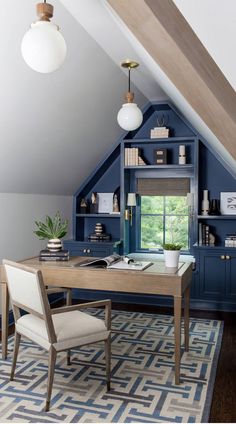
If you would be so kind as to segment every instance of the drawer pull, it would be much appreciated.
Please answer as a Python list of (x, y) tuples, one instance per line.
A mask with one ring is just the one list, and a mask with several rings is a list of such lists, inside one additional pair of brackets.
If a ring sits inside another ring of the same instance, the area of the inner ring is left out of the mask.
[(228, 255), (226, 255), (226, 259), (229, 260), (232, 258)]
[(221, 260), (225, 260), (226, 259), (225, 255), (221, 255), (220, 258)]
[(87, 250), (85, 249), (83, 249), (83, 253), (87, 253)]
[(87, 249), (87, 253), (91, 253), (91, 249)]

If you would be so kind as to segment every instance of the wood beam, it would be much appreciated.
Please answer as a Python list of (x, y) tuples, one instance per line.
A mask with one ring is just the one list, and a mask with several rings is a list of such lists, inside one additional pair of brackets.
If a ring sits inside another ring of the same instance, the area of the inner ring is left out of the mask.
[(148, 52), (196, 112), (234, 158), (236, 160), (236, 95), (234, 90), (187, 22), (172, 0), (107, 0), (111, 6)]

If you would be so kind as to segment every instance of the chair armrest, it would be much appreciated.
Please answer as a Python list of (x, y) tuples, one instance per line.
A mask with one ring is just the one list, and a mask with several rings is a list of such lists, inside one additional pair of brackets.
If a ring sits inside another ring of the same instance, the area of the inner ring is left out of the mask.
[(51, 288), (46, 288), (46, 292), (49, 296), (49, 294), (57, 293), (66, 292), (66, 305), (71, 305), (72, 303), (72, 292), (71, 288), (57, 287), (49, 287)]
[(51, 312), (52, 316), (54, 314), (69, 312), (82, 309), (84, 308), (93, 307), (99, 307), (104, 306), (105, 308), (105, 324), (108, 330), (112, 329), (111, 328), (111, 300), (107, 299), (109, 300), (105, 300), (90, 302), (81, 304), (73, 305), (62, 307), (52, 309)]

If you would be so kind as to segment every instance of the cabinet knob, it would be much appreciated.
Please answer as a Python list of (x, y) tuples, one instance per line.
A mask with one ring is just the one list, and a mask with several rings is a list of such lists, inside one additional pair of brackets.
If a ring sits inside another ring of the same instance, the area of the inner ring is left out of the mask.
[(91, 253), (91, 249), (87, 249), (87, 253)]
[(83, 249), (83, 253), (87, 253), (87, 250), (85, 249)]
[(232, 258), (228, 255), (226, 255), (226, 259), (229, 260)]
[(226, 259), (225, 255), (221, 255), (220, 258), (221, 260), (225, 260)]

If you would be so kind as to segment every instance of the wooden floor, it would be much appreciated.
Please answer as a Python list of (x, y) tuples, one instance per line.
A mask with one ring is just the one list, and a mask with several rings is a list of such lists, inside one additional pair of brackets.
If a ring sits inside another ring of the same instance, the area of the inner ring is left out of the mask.
[[(236, 423), (236, 313), (201, 311), (192, 310), (189, 316), (201, 318), (216, 319), (224, 321), (224, 330), (221, 350), (219, 359), (211, 409), (210, 419), (209, 422), (226, 423)], [(116, 304), (113, 303), (113, 309), (136, 311), (154, 313), (160, 313), (169, 314), (173, 313), (173, 310), (169, 308), (162, 308), (158, 309), (153, 307), (136, 305)], [(9, 333), (13, 333), (14, 329), (12, 326)]]

